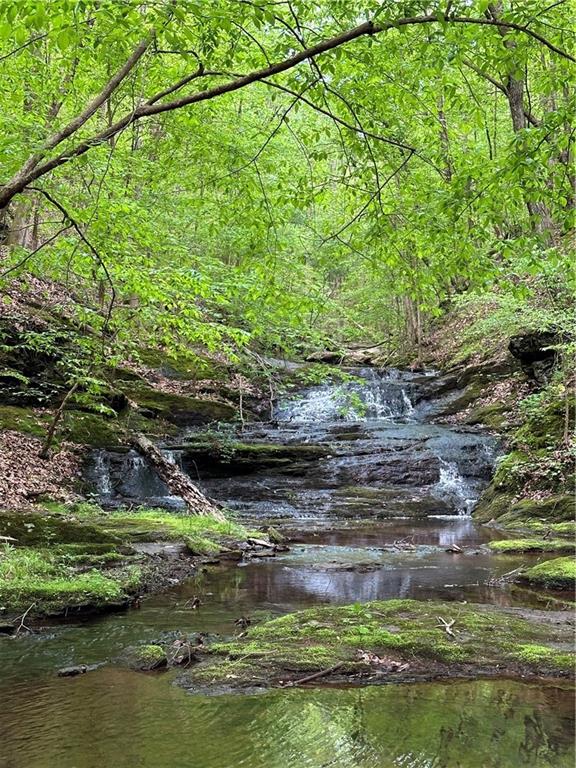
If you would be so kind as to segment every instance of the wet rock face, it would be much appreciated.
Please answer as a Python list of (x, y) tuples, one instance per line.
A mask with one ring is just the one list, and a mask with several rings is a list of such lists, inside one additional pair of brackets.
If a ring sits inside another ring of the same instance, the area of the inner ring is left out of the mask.
[[(447, 427), (429, 422), (445, 401), (445, 383), (435, 376), (390, 370), (357, 369), (349, 381), (307, 387), (277, 403), (273, 420), (245, 425), (241, 434), (186, 431), (164, 451), (167, 458), (176, 463), (199, 484), (208, 495), (253, 521), (264, 517), (273, 519), (312, 515), (350, 519), (360, 517), (398, 516), (423, 517), (434, 514), (468, 514), (491, 474), (496, 440), (476, 429)], [(95, 451), (89, 459), (87, 478), (103, 503), (117, 504), (128, 500), (152, 506), (178, 507), (179, 500), (171, 495), (145, 460), (133, 451)], [(432, 396), (436, 383), (441, 396)], [(347, 487), (361, 490), (341, 493)]]
[(556, 359), (556, 351), (549, 348), (559, 341), (558, 334), (551, 332), (535, 332), (511, 337), (508, 348), (511, 354), (520, 361), (522, 369), (526, 375), (543, 385), (547, 382), (549, 376), (555, 365)]

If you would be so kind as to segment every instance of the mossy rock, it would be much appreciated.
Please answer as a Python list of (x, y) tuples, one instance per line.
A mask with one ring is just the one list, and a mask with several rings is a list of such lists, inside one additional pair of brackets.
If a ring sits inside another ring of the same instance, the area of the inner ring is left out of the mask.
[(49, 416), (45, 414), (39, 415), (29, 408), (23, 408), (15, 406), (2, 405), (0, 408), (0, 429), (11, 430), (36, 437), (44, 437), (50, 420)]
[(224, 378), (228, 373), (225, 365), (216, 361), (197, 355), (171, 353), (161, 350), (150, 348), (139, 352), (140, 359), (143, 364), (160, 372), (169, 377), (184, 380), (192, 380), (207, 379), (218, 380)]
[(153, 437), (169, 437), (175, 435), (178, 431), (176, 426), (161, 418), (148, 418), (143, 414), (130, 411), (117, 417), (76, 410), (68, 410), (64, 414), (59, 433), (59, 440), (64, 439), (95, 448), (105, 448), (109, 449), (121, 447), (126, 444), (130, 434), (141, 433)]
[(489, 542), (488, 546), (494, 553), (499, 554), (526, 553), (555, 552), (559, 554), (564, 553), (573, 553), (576, 549), (576, 542), (560, 539), (515, 539), (511, 540), (502, 540)]
[(575, 503), (574, 498), (571, 494), (557, 494), (544, 499), (515, 499), (512, 493), (502, 492), (492, 483), (483, 494), (473, 513), (473, 517), (480, 522), (487, 522), (494, 520), (504, 527), (521, 529), (525, 523), (539, 519), (543, 526), (574, 520)]
[(551, 589), (574, 590), (576, 583), (576, 562), (573, 557), (561, 557), (538, 564), (528, 569), (521, 574), (520, 580), (529, 582), (532, 585)]
[(128, 384), (120, 383), (119, 388), (130, 400), (134, 402), (148, 415), (153, 418), (161, 417), (174, 424), (181, 426), (190, 426), (230, 420), (235, 416), (235, 409), (231, 406), (217, 401), (207, 400), (166, 393), (152, 388), (142, 383), (133, 382)]
[[(549, 613), (537, 611), (499, 610), (487, 606), (395, 599), (345, 606), (324, 606), (287, 615), (250, 628), (243, 637), (210, 645), (211, 658), (206, 664), (193, 668), (181, 682), (187, 687), (200, 688), (209, 681), (214, 685), (226, 683), (236, 660), (243, 662), (237, 685), (253, 684), (264, 679), (270, 684), (294, 674), (298, 677), (337, 666), (340, 673), (366, 674), (371, 682), (376, 671), (364, 654), (374, 654), (392, 669), (402, 667), (407, 675), (386, 674), (387, 682), (419, 678), (489, 674), (496, 668), (502, 673), (565, 675), (571, 669), (574, 656), (559, 649), (571, 648), (571, 613), (556, 614), (556, 622), (551, 625)], [(546, 648), (550, 652), (521, 659), (517, 656), (519, 646), (528, 644)], [(439, 616), (444, 618), (454, 634), (448, 634)]]
[(484, 405), (473, 408), (464, 420), (464, 424), (471, 425), (482, 424), (496, 431), (504, 431), (508, 425), (507, 417), (509, 408), (505, 403), (496, 403), (494, 404)]
[(62, 516), (23, 511), (0, 511), (0, 535), (14, 538), (16, 545), (34, 546), (52, 544), (88, 543), (101, 544), (119, 544), (121, 539), (97, 525), (66, 519)]
[(327, 455), (329, 451), (326, 447), (318, 445), (302, 444), (281, 445), (265, 443), (243, 443), (239, 441), (206, 436), (201, 436), (195, 440), (174, 447), (182, 451), (182, 459), (185, 465), (189, 463), (206, 474), (213, 475), (251, 472), (267, 468), (280, 468), (295, 469), (298, 463), (316, 461)]
[[(539, 412), (537, 416), (532, 417), (514, 434), (514, 443), (518, 445), (525, 445), (533, 449), (540, 449), (557, 445), (563, 434), (566, 416), (564, 399), (560, 399), (550, 404)], [(574, 406), (572, 403), (569, 415), (569, 423), (574, 424)]]
[(168, 663), (167, 655), (164, 649), (158, 645), (151, 644), (127, 648), (122, 654), (117, 661), (120, 665), (125, 666), (138, 671), (151, 671), (157, 669), (165, 668)]

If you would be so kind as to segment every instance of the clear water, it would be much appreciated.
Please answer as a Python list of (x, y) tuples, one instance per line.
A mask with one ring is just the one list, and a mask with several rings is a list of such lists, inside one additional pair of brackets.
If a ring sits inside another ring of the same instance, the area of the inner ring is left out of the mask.
[[(271, 560), (213, 567), (196, 578), (143, 601), (141, 609), (84, 620), (57, 623), (33, 636), (0, 640), (0, 768), (329, 768), (396, 768), (493, 768), (573, 765), (573, 691), (546, 680), (536, 685), (509, 680), (422, 683), (359, 688), (322, 688), (215, 697), (191, 696), (174, 684), (175, 673), (136, 673), (107, 663), (129, 645), (168, 640), (183, 632), (235, 633), (234, 619), (245, 614), (255, 621), (313, 605), (405, 597), (558, 608), (548, 597), (493, 581), (523, 561), (516, 556), (493, 556), (482, 546), (500, 534), (475, 524), (469, 512), (488, 478), (497, 448), (493, 437), (430, 422), (439, 405), (422, 399), (421, 382), (414, 374), (363, 372), (364, 384), (313, 387), (279, 404), (273, 423), (249, 426), (241, 439), (277, 443), (319, 443), (330, 449), (322, 461), (248, 474), (199, 478), (205, 489), (253, 525), (278, 524), (295, 540), (290, 550)], [(92, 464), (92, 478), (103, 502), (126, 499), (177, 504), (142, 460), (131, 452), (120, 457), (121, 477), (119, 484), (110, 474), (110, 457), (100, 452)], [(96, 670), (78, 678), (58, 679), (56, 669), (78, 663), (99, 665)], [(202, 608), (191, 612), (188, 601), (198, 594)], [(459, 556), (445, 550), (455, 544), (465, 551)], [(180, 453), (172, 453), (172, 461), (183, 462)]]

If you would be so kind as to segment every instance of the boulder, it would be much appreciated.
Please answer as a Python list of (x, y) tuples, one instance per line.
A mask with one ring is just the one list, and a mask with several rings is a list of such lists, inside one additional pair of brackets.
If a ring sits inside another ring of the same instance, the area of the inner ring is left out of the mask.
[(549, 376), (555, 365), (557, 356), (556, 350), (550, 348), (559, 342), (558, 334), (554, 332), (537, 331), (514, 336), (510, 339), (508, 348), (513, 357), (519, 360), (522, 369), (527, 376), (543, 386), (547, 383)]

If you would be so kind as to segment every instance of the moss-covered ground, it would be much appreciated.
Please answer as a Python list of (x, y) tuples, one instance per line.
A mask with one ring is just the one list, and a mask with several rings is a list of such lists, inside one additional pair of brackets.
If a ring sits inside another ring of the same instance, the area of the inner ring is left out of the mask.
[[(528, 618), (513, 610), (502, 611), (484, 606), (394, 599), (339, 607), (319, 607), (287, 615), (252, 628), (241, 638), (213, 644), (209, 661), (192, 669), (183, 684), (191, 687), (227, 683), (249, 685), (262, 680), (272, 683), (291, 676), (296, 678), (339, 665), (339, 674), (375, 674), (379, 668), (385, 670), (391, 680), (396, 679), (394, 670), (406, 664), (404, 677), (446, 674), (452, 676), (524, 670), (528, 673), (566, 674), (572, 667), (574, 658), (570, 651), (571, 630), (568, 626), (551, 625), (547, 617), (536, 613)], [(446, 622), (454, 635), (445, 630)]]
[(576, 560), (572, 557), (560, 557), (540, 563), (529, 568), (522, 573), (521, 579), (529, 582), (530, 584), (551, 589), (555, 589), (574, 590), (576, 583)]
[(527, 539), (517, 539), (501, 540), (490, 542), (487, 546), (495, 553), (515, 553), (548, 552), (561, 554), (568, 553), (573, 553), (576, 549), (576, 542), (563, 539), (525, 538)]
[[(184, 543), (191, 556), (211, 556), (236, 548), (250, 533), (235, 521), (221, 522), (205, 517), (188, 516), (157, 509), (121, 510), (106, 512), (96, 505), (85, 503), (63, 504), (53, 503), (38, 511), (0, 512), (0, 539), (3, 543), (0, 549), (0, 606), (5, 614), (34, 606), (33, 613), (58, 613), (70, 608), (100, 609), (125, 603), (143, 589), (153, 588), (158, 575), (143, 554), (139, 554), (130, 544), (136, 542), (174, 541)], [(188, 572), (194, 570), (194, 561), (191, 557)], [(170, 576), (167, 562), (163, 576)]]
[[(115, 567), (107, 576), (100, 568), (104, 566), (117, 565), (124, 560), (113, 556), (117, 553), (95, 554), (91, 557), (88, 552), (74, 553), (71, 560), (69, 552), (28, 547), (16, 547), (6, 544), (0, 549), (0, 603), (4, 610), (15, 610), (33, 606), (36, 612), (57, 612), (65, 607), (90, 606), (94, 608), (120, 604), (128, 599), (128, 595), (140, 582), (141, 574), (138, 566), (125, 564), (121, 567)], [(91, 563), (86, 570), (78, 571), (79, 563)]]

